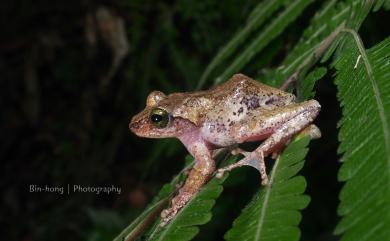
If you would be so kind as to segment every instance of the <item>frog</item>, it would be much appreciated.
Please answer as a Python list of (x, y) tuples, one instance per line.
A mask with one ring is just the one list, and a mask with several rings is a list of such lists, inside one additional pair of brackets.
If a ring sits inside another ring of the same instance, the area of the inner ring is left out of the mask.
[[(312, 124), (319, 113), (321, 108), (319, 102), (313, 99), (298, 103), (294, 94), (261, 83), (243, 74), (235, 74), (227, 81), (208, 90), (189, 92), (180, 92), (167, 95), (160, 91), (153, 91), (147, 97), (145, 109), (134, 116), (129, 124), (130, 131), (140, 137), (153, 138), (176, 138), (180, 140), (195, 160), (195, 164), (190, 171), (184, 184), (179, 190), (177, 195), (171, 199), (170, 207), (161, 212), (161, 226), (167, 224), (199, 191), (214, 174), (219, 179), (227, 172), (242, 166), (250, 166), (256, 168), (260, 173), (262, 185), (269, 185), (264, 158), (270, 155), (275, 159), (295, 135), (304, 132), (313, 139), (319, 138), (322, 134), (316, 125)], [(217, 170), (213, 154), (217, 149), (234, 147), (231, 151), (233, 155), (243, 155), (242, 159), (237, 162)], [(263, 141), (253, 152), (245, 151), (236, 146), (242, 143), (256, 141)]]

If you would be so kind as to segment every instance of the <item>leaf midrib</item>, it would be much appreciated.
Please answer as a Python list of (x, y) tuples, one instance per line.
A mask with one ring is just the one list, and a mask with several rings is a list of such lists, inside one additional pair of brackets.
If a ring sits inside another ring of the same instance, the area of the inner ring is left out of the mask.
[(269, 199), (272, 189), (272, 185), (275, 177), (275, 173), (278, 167), (280, 160), (280, 156), (276, 161), (272, 170), (271, 175), (270, 181), (266, 189), (266, 193), (265, 194), (263, 203), (262, 208), (260, 214), (259, 222), (257, 226), (258, 226), (255, 237), (255, 240), (259, 240), (264, 222), (265, 216), (269, 201)]

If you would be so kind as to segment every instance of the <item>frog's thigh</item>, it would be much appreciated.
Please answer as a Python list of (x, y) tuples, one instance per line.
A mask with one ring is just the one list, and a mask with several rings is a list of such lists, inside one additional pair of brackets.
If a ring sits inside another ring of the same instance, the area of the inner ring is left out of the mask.
[(285, 143), (296, 134), (300, 132), (306, 128), (311, 129), (310, 124), (318, 114), (318, 111), (306, 111), (294, 117), (288, 121), (279, 128), (256, 149), (263, 152), (265, 156), (277, 149), (281, 144)]
[(274, 129), (272, 128), (271, 124), (267, 124), (261, 117), (261, 113), (251, 113), (253, 114), (242, 119), (233, 126), (232, 131), (232, 135), (236, 143), (241, 143), (249, 141), (260, 141), (265, 139), (272, 133)]
[[(267, 138), (276, 131), (289, 123), (292, 125), (304, 124), (300, 131), (310, 124), (318, 114), (320, 109), (320, 106), (318, 102), (314, 100), (304, 102), (290, 105), (273, 110), (269, 110), (259, 109), (253, 110), (242, 119), (233, 125), (231, 131), (231, 135), (237, 143), (241, 143), (249, 141), (259, 141)], [(320, 132), (314, 128), (310, 128), (309, 133), (317, 134)]]
[(281, 126), (283, 122), (283, 118), (281, 114), (277, 114), (273, 116), (268, 113), (266, 114), (270, 117), (265, 117), (265, 112), (261, 110), (257, 111), (255, 110), (251, 112), (251, 114), (246, 116), (242, 119), (233, 125), (231, 131), (231, 135), (234, 139), (236, 143), (241, 143), (251, 141), (260, 141), (265, 139), (269, 137), (275, 130)]

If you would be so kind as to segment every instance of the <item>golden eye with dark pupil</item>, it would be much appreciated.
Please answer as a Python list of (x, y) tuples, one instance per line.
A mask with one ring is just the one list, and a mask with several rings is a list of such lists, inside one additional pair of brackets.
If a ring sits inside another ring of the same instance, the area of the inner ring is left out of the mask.
[(159, 108), (155, 108), (157, 109), (152, 110), (150, 115), (150, 119), (153, 124), (157, 127), (159, 128), (163, 128), (167, 126), (169, 121), (169, 114), (164, 110)]

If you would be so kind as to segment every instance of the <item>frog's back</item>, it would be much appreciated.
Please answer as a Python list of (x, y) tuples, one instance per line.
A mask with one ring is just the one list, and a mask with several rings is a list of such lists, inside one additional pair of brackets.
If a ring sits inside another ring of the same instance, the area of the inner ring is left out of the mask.
[(215, 87), (209, 91), (208, 95), (213, 98), (220, 101), (216, 101), (216, 105), (218, 103), (223, 106), (228, 104), (230, 105), (232, 104), (237, 105), (246, 103), (248, 109), (252, 109), (262, 107), (269, 109), (276, 107), (284, 106), (289, 104), (295, 101), (295, 96), (291, 94), (261, 83), (250, 78), (242, 74), (235, 74), (226, 82), (222, 84)]
[(295, 96), (272, 87), (260, 83), (242, 74), (235, 74), (230, 80), (225, 83), (215, 87), (209, 90), (206, 98), (214, 100), (207, 111), (205, 111), (205, 118), (203, 118), (202, 135), (211, 142), (218, 145), (226, 146), (234, 143), (234, 139), (231, 133), (232, 128), (238, 123), (244, 122), (250, 117), (262, 115), (266, 112), (271, 111), (283, 106), (290, 104), (295, 101)]

